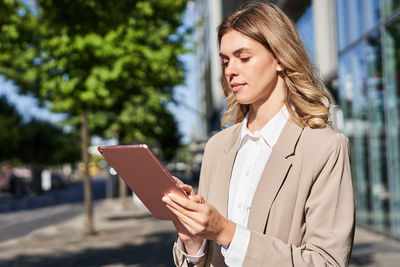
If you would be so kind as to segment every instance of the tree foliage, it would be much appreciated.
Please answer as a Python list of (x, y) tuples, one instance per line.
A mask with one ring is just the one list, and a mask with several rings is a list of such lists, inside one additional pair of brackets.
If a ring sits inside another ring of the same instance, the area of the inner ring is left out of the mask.
[(29, 163), (37, 165), (58, 165), (64, 163), (76, 163), (80, 158), (80, 147), (79, 136), (73, 133), (64, 133), (61, 128), (54, 125), (48, 122), (35, 119), (33, 119), (23, 126), (22, 133), (23, 138), (21, 138), (19, 154), (22, 160)]
[[(52, 27), (44, 27), (51, 38), (42, 39), (41, 45), (46, 54), (42, 54), (42, 84), (40, 95), (52, 100), (54, 111), (67, 112), (74, 116), (84, 108), (89, 110), (89, 122), (92, 129), (101, 136), (116, 137), (123, 142), (138, 141), (147, 141), (157, 138), (162, 130), (159, 125), (166, 121), (175, 124), (165, 105), (171, 98), (172, 89), (175, 85), (183, 83), (183, 68), (177, 57), (183, 53), (182, 36), (177, 35), (176, 30), (180, 23), (186, 1), (86, 1), (74, 1), (72, 5), (69, 1), (41, 1), (43, 23), (48, 23)], [(148, 131), (149, 126), (155, 131)], [(175, 134), (170, 138), (178, 138)], [(40, 35), (46, 35), (45, 31)]]
[(38, 92), (38, 71), (36, 58), (38, 53), (37, 44), (38, 40), (37, 29), (37, 19), (21, 1), (8, 0), (0, 1), (0, 74), (4, 75), (11, 80), (26, 92), (29, 91)]
[[(184, 33), (177, 33), (177, 27), (181, 24), (182, 14), (187, 1), (179, 0), (112, 1), (108, 0), (37, 0), (37, 8), (27, 7), (19, 1), (7, 0), (0, 3), (0, 26), (2, 32), (0, 50), (0, 72), (20, 86), (21, 92), (33, 92), (40, 100), (49, 100), (52, 104), (52, 111), (70, 114), (70, 122), (80, 122), (83, 109), (89, 111), (89, 120), (90, 126), (96, 134), (106, 137), (115, 137), (124, 142), (157, 140), (165, 129), (159, 125), (165, 125), (176, 129), (176, 123), (164, 105), (171, 99), (172, 90), (175, 85), (183, 83), (183, 67), (177, 57), (186, 51), (183, 47)], [(174, 145), (179, 143), (179, 135), (172, 133), (169, 137)], [(168, 142), (163, 141), (163, 147), (168, 146)], [(38, 10), (36, 14), (31, 10)]]
[(20, 132), (22, 123), (22, 119), (20, 115), (14, 107), (8, 104), (7, 100), (3, 95), (0, 99), (0, 161), (7, 159), (13, 159), (17, 157), (16, 152), (19, 151), (20, 136)]
[(39, 165), (57, 165), (65, 163), (75, 163), (79, 158), (80, 151), (79, 142), (79, 138), (71, 133), (64, 133), (61, 128), (49, 122), (35, 119), (28, 122), (24, 122), (21, 116), (18, 112), (15, 107), (8, 103), (6, 98), (3, 95), (0, 99), (0, 162), (4, 160), (14, 160), (28, 164)]
[(92, 210), (90, 178), (88, 172), (88, 127), (103, 137), (115, 137), (122, 142), (151, 141), (161, 146), (166, 158), (171, 158), (179, 143), (175, 120), (164, 105), (171, 99), (172, 90), (175, 85), (183, 83), (183, 67), (177, 57), (185, 51), (183, 44), (183, 35), (177, 33), (177, 28), (181, 23), (183, 11), (188, 0), (88, 0), (36, 0), (37, 6), (25, 7), (22, 0), (4, 0), (0, 6), (1, 14), (5, 19), (0, 21), (0, 28), (2, 32), (0, 51), (0, 72), (20, 86), (21, 92), (31, 92), (41, 100), (52, 102), (52, 111), (66, 113), (70, 118), (69, 122), (78, 122), (81, 126), (82, 158), (85, 164), (85, 199), (87, 214), (87, 233), (94, 234)]

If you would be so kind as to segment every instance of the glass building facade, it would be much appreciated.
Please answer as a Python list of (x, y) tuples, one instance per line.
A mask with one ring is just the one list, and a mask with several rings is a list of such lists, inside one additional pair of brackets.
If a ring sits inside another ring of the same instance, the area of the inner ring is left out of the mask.
[(339, 88), (338, 103), (343, 112), (344, 120), (344, 127), (342, 131), (349, 137), (350, 143), (353, 181), (356, 194), (357, 216), (357, 223), (364, 226), (400, 239), (400, 0), (336, 0), (339, 59), (338, 72)]

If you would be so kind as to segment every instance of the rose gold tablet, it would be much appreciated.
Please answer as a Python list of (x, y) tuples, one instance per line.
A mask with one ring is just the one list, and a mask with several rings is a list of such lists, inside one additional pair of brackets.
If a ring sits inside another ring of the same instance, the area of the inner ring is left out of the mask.
[(186, 195), (175, 182), (168, 171), (151, 152), (147, 145), (121, 145), (119, 146), (102, 146), (98, 147), (99, 151), (108, 162), (155, 217), (162, 220), (172, 220), (175, 216), (166, 206), (164, 202), (161, 200), (163, 196), (171, 192), (182, 196), (187, 197)]

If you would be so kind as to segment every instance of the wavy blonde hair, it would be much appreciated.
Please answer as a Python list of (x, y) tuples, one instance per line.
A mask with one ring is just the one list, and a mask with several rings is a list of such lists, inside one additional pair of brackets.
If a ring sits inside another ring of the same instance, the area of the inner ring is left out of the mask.
[[(317, 75), (317, 71), (311, 62), (293, 23), (280, 8), (273, 4), (264, 2), (257, 1), (249, 4), (224, 19), (218, 29), (218, 41), (220, 46), (222, 37), (230, 31), (235, 30), (260, 43), (273, 54), (284, 67), (280, 74), (283, 78), (286, 86), (287, 94), (285, 102), (291, 117), (294, 122), (302, 127), (307, 125), (313, 128), (321, 128), (325, 127), (329, 119), (329, 109), (332, 105), (333, 101), (331, 97), (324, 89), (324, 85)], [(222, 85), (224, 93), (227, 98), (226, 112), (221, 121), (223, 126), (228, 122), (232, 121), (236, 123), (242, 121), (249, 109), (249, 105), (240, 104), (236, 99), (223, 72), (222, 79)]]

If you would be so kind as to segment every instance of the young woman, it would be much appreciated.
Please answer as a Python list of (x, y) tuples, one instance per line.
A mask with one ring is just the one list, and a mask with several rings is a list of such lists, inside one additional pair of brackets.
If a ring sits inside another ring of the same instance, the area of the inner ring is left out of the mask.
[(185, 199), (175, 195), (167, 195), (162, 199), (178, 219), (174, 222), (179, 237), (174, 247), (174, 260), (178, 266), (328, 266), (347, 266), (351, 252), (354, 232), (354, 203), (349, 161), (347, 138), (329, 127), (328, 120), (331, 100), (315, 73), (293, 23), (276, 5), (255, 1), (225, 19), (218, 29), (218, 35), (223, 71), (223, 88), (228, 99), (227, 110), (222, 122), (232, 121), (237, 123), (221, 131), (210, 139), (205, 148), (199, 186), (199, 195), (195, 195), (191, 186), (181, 184), (182, 188), (191, 196)]

